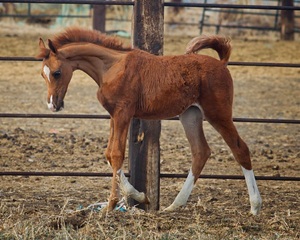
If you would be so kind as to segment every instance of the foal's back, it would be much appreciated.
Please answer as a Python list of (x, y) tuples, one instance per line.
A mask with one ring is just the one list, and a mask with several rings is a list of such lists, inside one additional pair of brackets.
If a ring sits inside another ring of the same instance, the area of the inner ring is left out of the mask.
[(155, 56), (140, 50), (135, 50), (128, 54), (126, 61), (126, 82), (130, 81), (132, 85), (136, 87), (138, 97), (135, 117), (156, 119), (169, 118), (178, 115), (187, 109), (190, 105), (195, 104), (201, 105), (202, 98), (208, 92), (218, 92), (230, 89), (232, 88), (232, 82), (229, 72), (224, 63), (210, 56), (195, 54), (189, 54), (174, 56)]

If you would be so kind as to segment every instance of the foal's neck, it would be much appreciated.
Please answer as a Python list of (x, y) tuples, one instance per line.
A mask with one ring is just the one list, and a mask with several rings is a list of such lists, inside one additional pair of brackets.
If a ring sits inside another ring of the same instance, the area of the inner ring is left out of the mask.
[(88, 74), (92, 78), (93, 78), (96, 83), (100, 86), (102, 85), (102, 76), (118, 61), (123, 57), (126, 52), (122, 52), (89, 43), (83, 44), (77, 44), (67, 47), (63, 49), (64, 53), (69, 60), (71, 60), (73, 68), (73, 71), (77, 70), (81, 70)]

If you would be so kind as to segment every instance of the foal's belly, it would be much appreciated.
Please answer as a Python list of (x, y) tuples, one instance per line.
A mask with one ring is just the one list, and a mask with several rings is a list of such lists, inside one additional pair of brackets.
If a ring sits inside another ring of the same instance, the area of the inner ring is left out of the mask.
[(184, 112), (187, 108), (193, 104), (198, 102), (200, 98), (200, 86), (198, 77), (184, 79), (178, 76), (173, 76), (175, 80), (170, 82), (166, 81), (164, 82), (160, 79), (154, 79), (154, 83), (158, 82), (159, 84), (154, 84), (150, 86), (146, 84), (147, 88), (142, 89), (136, 104), (135, 113), (134, 117), (145, 119), (166, 119), (174, 117), (179, 115)]
[(193, 101), (187, 101), (181, 100), (183, 101), (170, 102), (166, 102), (162, 101), (155, 103), (152, 102), (152, 104), (141, 108), (136, 109), (136, 111), (134, 117), (136, 118), (152, 120), (156, 120), (167, 119), (180, 115), (182, 113), (192, 105), (197, 102), (193, 98)]

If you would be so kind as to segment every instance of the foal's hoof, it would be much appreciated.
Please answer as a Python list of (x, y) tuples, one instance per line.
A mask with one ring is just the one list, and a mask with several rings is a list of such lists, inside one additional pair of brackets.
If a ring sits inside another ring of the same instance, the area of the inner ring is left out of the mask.
[(261, 200), (260, 202), (254, 203), (251, 204), (251, 211), (250, 211), (252, 215), (258, 215), (261, 209)]
[(105, 212), (110, 212), (114, 210), (117, 205), (117, 202), (115, 201), (109, 201), (107, 207), (106, 205), (106, 209), (103, 209), (107, 211)]
[(261, 209), (262, 204), (262, 200), (260, 195), (259, 194), (254, 196), (253, 196), (251, 200), (250, 201), (251, 209), (250, 213), (251, 211), (251, 214), (256, 215), (258, 215)]
[(163, 210), (164, 212), (168, 212), (173, 211), (180, 207), (180, 206), (173, 204), (171, 204), (171, 205)]

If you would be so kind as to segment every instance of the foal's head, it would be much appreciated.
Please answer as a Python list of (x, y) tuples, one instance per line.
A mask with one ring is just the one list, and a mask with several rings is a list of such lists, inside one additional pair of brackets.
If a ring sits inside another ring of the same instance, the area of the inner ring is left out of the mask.
[(54, 46), (51, 40), (48, 40), (48, 47), (47, 49), (42, 39), (40, 39), (39, 44), (40, 50), (40, 54), (37, 56), (43, 59), (41, 75), (44, 78), (48, 88), (48, 93), (47, 100), (48, 108), (54, 112), (62, 110), (64, 106), (64, 98), (70, 81), (72, 77), (73, 70), (70, 64), (64, 56), (64, 55), (57, 50)]
[(69, 51), (64, 48), (70, 44), (86, 43), (90, 43), (115, 50), (120, 51), (128, 51), (132, 50), (131, 47), (124, 47), (122, 42), (115, 37), (111, 37), (94, 30), (90, 30), (73, 27), (67, 29), (63, 32), (55, 36), (52, 40), (48, 40), (48, 46), (47, 48), (41, 38), (39, 44), (40, 50), (40, 54), (36, 57), (43, 58), (42, 69), (42, 75), (45, 80), (48, 87), (48, 96), (47, 100), (49, 109), (53, 111), (60, 111), (63, 107), (63, 100), (67, 90), (68, 85), (72, 77), (72, 71), (78, 69), (78, 66), (71, 65), (71, 58), (77, 56), (77, 51)]

